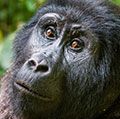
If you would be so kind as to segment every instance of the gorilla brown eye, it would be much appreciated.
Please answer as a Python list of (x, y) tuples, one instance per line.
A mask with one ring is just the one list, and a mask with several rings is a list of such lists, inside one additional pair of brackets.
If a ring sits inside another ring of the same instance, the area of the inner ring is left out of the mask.
[(72, 50), (79, 50), (83, 49), (84, 45), (84, 44), (83, 40), (76, 38), (71, 42), (70, 47)]
[(51, 26), (47, 28), (45, 32), (45, 36), (50, 39), (54, 39), (56, 35), (55, 30), (55, 28)]

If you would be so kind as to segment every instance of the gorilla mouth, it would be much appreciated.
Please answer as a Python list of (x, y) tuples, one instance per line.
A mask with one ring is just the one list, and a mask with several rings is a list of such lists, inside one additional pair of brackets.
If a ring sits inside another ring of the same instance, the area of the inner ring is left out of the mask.
[(35, 91), (31, 89), (30, 90), (30, 86), (29, 88), (25, 83), (19, 82), (18, 81), (14, 83), (14, 86), (19, 90), (25, 93), (33, 96), (33, 97), (37, 97), (41, 100), (46, 101), (51, 101), (53, 100), (49, 97), (44, 96), (39, 94)]

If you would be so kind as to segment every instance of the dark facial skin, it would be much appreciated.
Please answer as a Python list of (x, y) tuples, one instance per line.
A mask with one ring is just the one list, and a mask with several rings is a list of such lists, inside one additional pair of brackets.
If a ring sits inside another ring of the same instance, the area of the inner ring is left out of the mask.
[(10, 83), (12, 92), (9, 97), (12, 101), (10, 103), (15, 116), (16, 117), (12, 119), (81, 119), (94, 119), (105, 112), (113, 103), (118, 97), (120, 93), (120, 48), (120, 20), (117, 12), (110, 11), (108, 6), (99, 2), (79, 1), (61, 1), (48, 1), (48, 3), (40, 9), (30, 22), (19, 32), (14, 42), (14, 52), (15, 56), (12, 70), (14, 70), (12, 76)]

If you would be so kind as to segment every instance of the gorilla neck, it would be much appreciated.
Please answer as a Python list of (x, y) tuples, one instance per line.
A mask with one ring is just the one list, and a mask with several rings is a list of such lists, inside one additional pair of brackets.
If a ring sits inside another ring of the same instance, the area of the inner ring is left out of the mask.
[(120, 119), (120, 95), (116, 101), (115, 101), (111, 107), (104, 112), (104, 114), (100, 115), (99, 118), (96, 119)]

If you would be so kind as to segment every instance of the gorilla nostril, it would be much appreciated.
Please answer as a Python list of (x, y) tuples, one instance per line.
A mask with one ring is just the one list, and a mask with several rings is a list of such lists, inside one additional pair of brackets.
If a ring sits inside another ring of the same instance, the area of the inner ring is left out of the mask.
[(38, 71), (43, 72), (47, 72), (49, 69), (47, 65), (39, 65), (37, 66), (35, 71), (38, 72)]
[(35, 59), (30, 59), (32, 60), (29, 60), (27, 64), (29, 68), (35, 71), (36, 72), (43, 72), (44, 73), (48, 71), (49, 69), (48, 65), (47, 64), (46, 60), (43, 60), (39, 63), (34, 60)]
[(44, 73), (48, 71), (49, 69), (48, 64), (47, 66), (47, 61), (46, 60), (42, 60), (36, 67), (35, 71), (38, 72), (44, 72)]
[(28, 61), (28, 66), (31, 67), (35, 67), (37, 64), (33, 59)]

